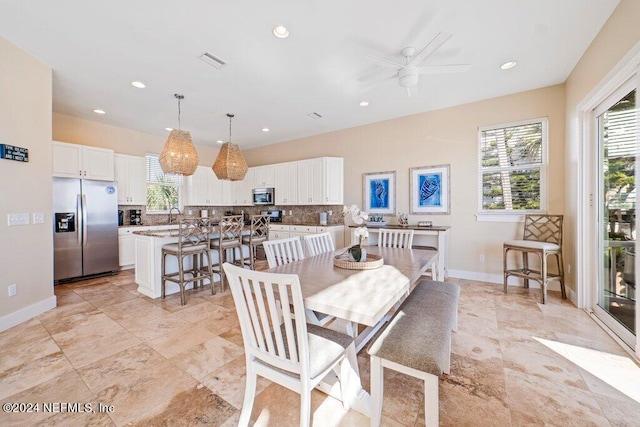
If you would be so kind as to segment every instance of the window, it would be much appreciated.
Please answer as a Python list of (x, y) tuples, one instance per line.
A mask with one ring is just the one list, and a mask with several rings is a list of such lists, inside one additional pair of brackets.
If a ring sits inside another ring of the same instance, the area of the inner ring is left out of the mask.
[(522, 214), (532, 212), (544, 212), (546, 208), (546, 196), (545, 192), (547, 139), (547, 118), (542, 118), (515, 123), (479, 128), (479, 214)]
[(167, 213), (171, 207), (180, 207), (180, 196), (181, 178), (180, 176), (165, 174), (162, 170), (159, 161), (159, 156), (156, 154), (147, 154), (146, 157), (147, 207), (147, 213)]

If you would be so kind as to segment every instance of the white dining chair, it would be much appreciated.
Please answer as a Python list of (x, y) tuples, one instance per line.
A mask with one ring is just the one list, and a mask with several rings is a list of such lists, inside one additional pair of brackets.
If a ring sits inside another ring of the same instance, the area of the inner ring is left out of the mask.
[(335, 251), (335, 246), (331, 236), (331, 233), (327, 232), (309, 235), (304, 236), (305, 244), (308, 256), (315, 256), (322, 253), (333, 252)]
[(381, 247), (406, 248), (411, 248), (413, 243), (414, 230), (386, 229), (379, 229), (378, 242), (378, 246)]
[(295, 237), (268, 241), (263, 242), (263, 246), (267, 260), (269, 268), (273, 268), (277, 266), (304, 259), (305, 257), (302, 246), (300, 236)]
[[(282, 265), (301, 260), (305, 258), (300, 237), (296, 237), (267, 241), (263, 242), (263, 246), (267, 260), (269, 268), (273, 268)], [(307, 320), (315, 325), (324, 326), (334, 319), (334, 317), (310, 310), (307, 310)]]
[(241, 328), (246, 358), (246, 385), (239, 426), (248, 426), (256, 393), (257, 375), (261, 376), (279, 384), (301, 395), (300, 426), (310, 425), (311, 407), (311, 391), (332, 371), (337, 375), (344, 408), (348, 410), (357, 391), (355, 377), (357, 364), (354, 340), (346, 334), (306, 323), (302, 294), (298, 274), (280, 274), (248, 270), (226, 263), (223, 266), (232, 293)]

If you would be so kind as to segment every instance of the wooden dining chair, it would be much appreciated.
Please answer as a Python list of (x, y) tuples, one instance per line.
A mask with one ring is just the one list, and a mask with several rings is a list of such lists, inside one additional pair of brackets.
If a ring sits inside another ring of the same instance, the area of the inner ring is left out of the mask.
[(335, 246), (330, 233), (328, 231), (323, 233), (313, 234), (304, 236), (305, 244), (308, 256), (315, 256), (322, 253), (333, 252), (335, 251)]
[(414, 229), (407, 230), (399, 229), (382, 229), (382, 227), (379, 231), (378, 240), (378, 246), (381, 247), (404, 248), (411, 248), (413, 243)]
[[(269, 268), (271, 268), (304, 259), (305, 255), (303, 251), (300, 236), (295, 237), (268, 241), (263, 243), (263, 245)], [(331, 316), (311, 310), (307, 310), (307, 320), (316, 325), (325, 326), (336, 317)]]
[[(549, 281), (558, 279), (560, 283), (562, 298), (566, 300), (562, 251), (563, 215), (550, 215), (537, 214), (525, 216), (523, 239), (504, 241), (503, 248), (504, 293), (507, 293), (508, 276), (516, 276), (524, 279), (524, 287), (529, 288), (529, 280), (537, 281), (541, 285), (542, 295), (542, 303), (545, 304), (547, 299), (547, 286)], [(522, 268), (508, 266), (508, 255), (510, 251), (516, 251), (522, 253)], [(546, 258), (550, 255), (554, 255), (557, 262), (557, 274), (548, 273), (548, 262)], [(528, 254), (536, 254), (539, 260), (539, 270), (530, 267)]]
[(309, 426), (311, 415), (311, 392), (325, 377), (333, 372), (338, 376), (344, 408), (348, 410), (354, 394), (357, 361), (353, 338), (339, 332), (306, 323), (303, 299), (298, 274), (279, 274), (249, 270), (225, 263), (223, 267), (232, 293), (241, 328), (246, 359), (246, 383), (243, 403), (239, 421), (240, 426), (248, 426), (256, 393), (257, 376), (261, 376), (300, 394), (301, 398), (300, 413), (300, 426)]

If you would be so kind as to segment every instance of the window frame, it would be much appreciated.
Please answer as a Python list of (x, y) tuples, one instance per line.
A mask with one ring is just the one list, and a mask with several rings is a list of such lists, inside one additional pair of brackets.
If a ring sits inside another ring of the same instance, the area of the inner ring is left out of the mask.
[[(145, 183), (146, 195), (148, 195), (149, 187), (150, 184), (157, 185), (163, 185), (158, 183), (150, 182), (149, 179), (149, 171), (148, 166), (149, 162), (148, 157), (154, 157), (159, 160), (159, 154), (155, 153), (147, 152), (145, 155)], [(164, 185), (169, 187), (176, 187), (178, 192), (178, 202), (177, 206), (182, 212), (183, 208), (183, 177), (178, 175), (176, 184), (172, 185)], [(154, 215), (155, 214), (168, 214), (171, 208), (164, 210), (152, 210), (150, 209), (147, 201), (145, 201), (146, 214)]]
[[(548, 116), (519, 121), (479, 127), (477, 143), (478, 155), (477, 166), (478, 164), (477, 211), (477, 221), (504, 222), (523, 222), (525, 214), (538, 213), (546, 213), (548, 205), (547, 202), (548, 193), (547, 189), (548, 173)], [(524, 126), (537, 123), (541, 123), (542, 129), (542, 138), (541, 157), (540, 164), (533, 164), (503, 167), (498, 166), (494, 166), (487, 168), (482, 166), (483, 157), (482, 152), (482, 136), (483, 132), (521, 126)], [(509, 171), (527, 169), (537, 169), (538, 167), (540, 171), (540, 209), (527, 209), (509, 210), (505, 209), (495, 210), (488, 210), (483, 208), (483, 173), (490, 171)]]

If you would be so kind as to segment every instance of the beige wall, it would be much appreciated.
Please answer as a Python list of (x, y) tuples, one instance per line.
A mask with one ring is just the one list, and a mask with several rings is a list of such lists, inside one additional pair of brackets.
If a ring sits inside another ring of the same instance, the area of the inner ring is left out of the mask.
[[(608, 72), (623, 58), (626, 53), (640, 41), (640, 1), (634, 0), (622, 0), (574, 69), (565, 83), (566, 89), (566, 98), (567, 136), (565, 172), (566, 191), (566, 203), (565, 208), (567, 216), (565, 239), (573, 244), (566, 246), (565, 256), (566, 264), (576, 265), (575, 243), (577, 234), (575, 219), (578, 212), (578, 162), (579, 148), (583, 142), (579, 140), (578, 127), (578, 105), (603, 79)], [(567, 277), (571, 284), (575, 281), (574, 275), (575, 269), (571, 270)]]
[[(418, 166), (451, 164), (451, 215), (432, 215), (410, 216), (410, 224), (422, 220), (432, 220), (434, 224), (451, 226), (449, 269), (459, 272), (473, 272), (487, 280), (501, 281), (502, 271), (502, 244), (505, 239), (512, 239), (521, 233), (522, 225), (517, 223), (476, 222), (478, 180), (477, 175), (478, 127), (547, 116), (549, 121), (549, 211), (556, 213), (564, 213), (564, 146), (565, 122), (564, 86), (560, 85), (388, 121), (244, 151), (247, 162), (252, 166), (322, 156), (337, 156), (345, 158), (345, 203), (362, 205), (362, 174), (367, 172), (396, 171), (397, 191), (397, 211), (409, 212), (409, 168)], [(485, 263), (478, 262), (481, 254), (485, 256)]]
[[(53, 286), (52, 202), (52, 187), (51, 183), (52, 165), (51, 132), (52, 78), (51, 68), (39, 62), (4, 39), (0, 38), (0, 126), (0, 142), (29, 149), (29, 163), (0, 159), (0, 246), (0, 331), (56, 305)], [(33, 212), (45, 213), (45, 223), (7, 227), (7, 213), (29, 213), (30, 217)], [(16, 283), (18, 295), (8, 298), (7, 286)]]
[[(147, 153), (160, 153), (168, 136), (159, 136), (104, 124), (96, 121), (90, 121), (62, 114), (53, 113), (53, 140), (78, 144), (112, 149), (118, 153), (139, 156), (143, 156)], [(199, 164), (211, 166), (215, 160), (219, 149), (195, 144), (199, 157)]]

